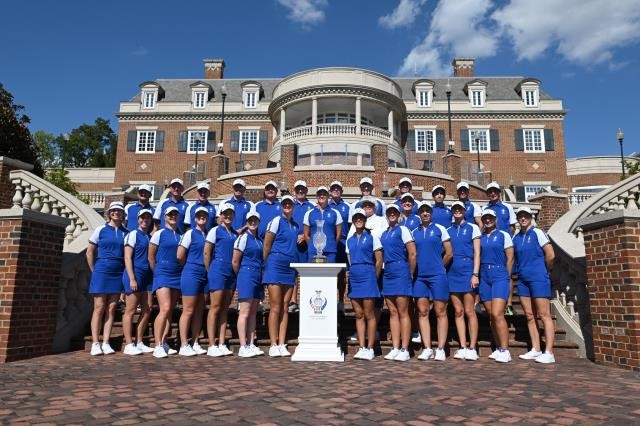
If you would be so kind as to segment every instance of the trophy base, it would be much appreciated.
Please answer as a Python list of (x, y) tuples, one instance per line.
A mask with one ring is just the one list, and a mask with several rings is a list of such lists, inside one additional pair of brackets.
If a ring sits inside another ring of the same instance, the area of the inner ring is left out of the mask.
[(311, 263), (327, 263), (328, 260), (326, 256), (316, 255), (311, 259)]

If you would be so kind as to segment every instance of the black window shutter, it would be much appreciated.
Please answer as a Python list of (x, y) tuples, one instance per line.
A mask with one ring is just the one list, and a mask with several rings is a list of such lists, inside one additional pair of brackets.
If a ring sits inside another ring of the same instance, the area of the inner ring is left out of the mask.
[(268, 148), (268, 131), (264, 130), (261, 130), (259, 136), (259, 152), (266, 152)]
[(544, 129), (545, 150), (546, 151), (555, 151), (555, 147), (553, 129)]
[(294, 144), (294, 149), (293, 160), (294, 166), (297, 166), (298, 160), (298, 145), (296, 144)]
[(216, 143), (216, 132), (214, 131), (209, 131), (207, 134), (207, 152), (211, 152), (215, 151)]
[(524, 151), (524, 145), (523, 130), (521, 129), (516, 129), (514, 130), (515, 150), (518, 151)]
[(186, 131), (181, 131), (179, 132), (178, 145), (178, 152), (185, 152), (187, 151), (188, 137), (188, 132)]
[(136, 151), (137, 135), (137, 131), (129, 131), (128, 133), (127, 146), (127, 151), (134, 152)]
[(411, 151), (415, 151), (416, 147), (415, 146), (415, 129), (410, 129), (407, 134), (406, 147), (407, 150)]
[(444, 151), (445, 149), (445, 140), (444, 130), (442, 129), (437, 129), (436, 132), (436, 150), (439, 151)]
[(469, 145), (469, 133), (468, 129), (461, 129), (460, 132), (461, 150), (464, 151), (468, 151), (470, 150)]
[(525, 187), (523, 186), (516, 186), (516, 200), (520, 202), (522, 202), (526, 201), (525, 191)]
[(163, 131), (157, 131), (156, 134), (155, 151), (158, 152), (162, 152), (164, 148), (164, 140), (165, 132)]
[(491, 151), (499, 151), (500, 149), (499, 137), (499, 133), (498, 129), (490, 129), (490, 147)]
[(239, 152), (239, 131), (235, 130), (236, 131), (231, 131), (231, 140), (230, 151), (233, 152)]
[(154, 190), (153, 199), (155, 200), (159, 200), (164, 190), (164, 186), (160, 184), (155, 184), (154, 186)]

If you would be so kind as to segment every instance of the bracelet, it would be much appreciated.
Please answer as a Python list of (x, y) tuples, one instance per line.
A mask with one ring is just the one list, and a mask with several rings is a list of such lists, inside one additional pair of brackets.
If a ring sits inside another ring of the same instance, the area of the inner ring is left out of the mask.
[(476, 272), (474, 272), (473, 271), (472, 276), (477, 277), (480, 275)]

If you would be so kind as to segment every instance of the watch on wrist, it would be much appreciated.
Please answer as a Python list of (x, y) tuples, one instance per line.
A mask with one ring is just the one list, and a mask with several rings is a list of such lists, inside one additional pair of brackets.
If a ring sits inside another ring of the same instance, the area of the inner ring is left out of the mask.
[(473, 275), (471, 276), (478, 277), (479, 275), (479, 274), (475, 272), (471, 274)]

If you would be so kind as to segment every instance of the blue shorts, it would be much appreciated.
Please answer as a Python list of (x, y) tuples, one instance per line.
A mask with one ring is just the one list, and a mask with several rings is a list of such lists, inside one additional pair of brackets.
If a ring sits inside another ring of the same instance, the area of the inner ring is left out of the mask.
[(471, 279), (473, 271), (473, 258), (465, 257), (455, 257), (455, 255), (447, 273), (447, 278), (449, 286), (449, 293), (464, 293), (473, 291), (471, 284)]
[[(152, 286), (153, 282), (153, 274), (150, 269), (140, 270), (134, 269), (135, 280), (136, 280), (138, 286), (136, 292), (147, 292), (151, 291)], [(129, 295), (134, 293), (131, 289), (129, 276), (125, 269), (125, 271), (122, 276), (122, 281), (124, 288), (125, 294)]]
[(212, 292), (222, 290), (230, 290), (231, 292), (235, 291), (236, 285), (236, 277), (234, 272), (230, 263), (214, 260), (210, 266), (208, 274), (208, 284), (205, 291)]
[(122, 276), (124, 269), (124, 260), (106, 259), (98, 259), (95, 264), (91, 278), (89, 288), (89, 294), (120, 294), (123, 290)]
[(290, 263), (294, 262), (297, 255), (289, 256), (279, 253), (271, 253), (266, 260), (264, 268), (264, 274), (262, 280), (262, 284), (280, 284), (293, 286), (296, 282), (296, 270), (290, 267)]
[(481, 265), (480, 272), (480, 281), (479, 290), (480, 300), (483, 302), (488, 302), (496, 298), (508, 300), (510, 292), (510, 278), (505, 267), (498, 265)]
[(379, 298), (380, 296), (376, 274), (375, 266), (367, 264), (357, 264), (351, 266), (349, 276), (348, 291), (348, 295), (351, 299), (374, 298)]
[(411, 297), (413, 294), (412, 284), (408, 262), (401, 261), (397, 262), (386, 263), (382, 283), (382, 294), (385, 296), (406, 296)]
[(520, 279), (517, 284), (518, 295), (522, 297), (539, 298), (551, 298), (551, 284), (549, 279), (543, 280), (532, 281)]
[(447, 301), (449, 297), (449, 288), (446, 275), (444, 274), (440, 274), (438, 275), (417, 277), (413, 284), (413, 298), (427, 298), (431, 300)]
[(247, 266), (241, 267), (238, 272), (237, 280), (238, 298), (239, 300), (248, 299), (255, 299), (262, 300), (264, 297), (264, 287), (261, 280), (261, 271), (260, 269)]
[(183, 296), (197, 296), (201, 294), (205, 294), (207, 289), (207, 272), (204, 265), (191, 264), (187, 263), (183, 269), (181, 276), (181, 292)]

